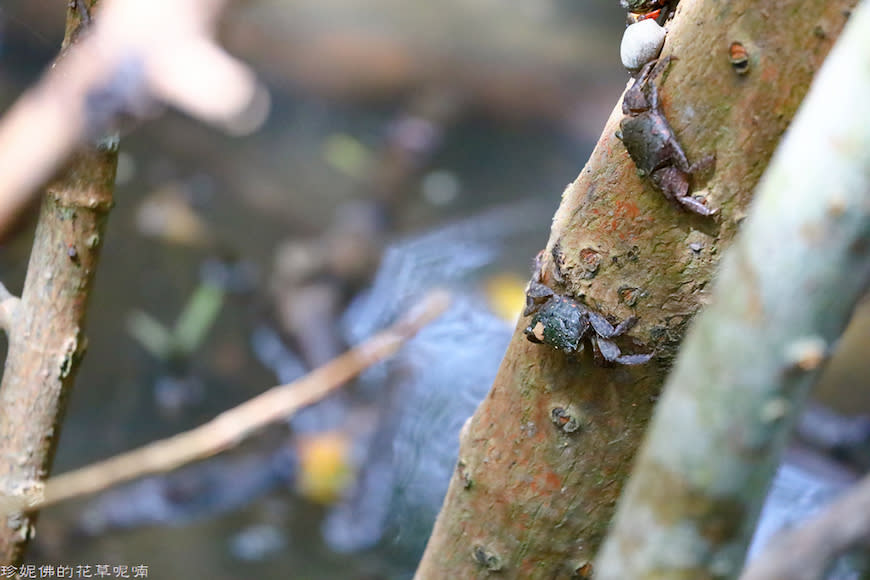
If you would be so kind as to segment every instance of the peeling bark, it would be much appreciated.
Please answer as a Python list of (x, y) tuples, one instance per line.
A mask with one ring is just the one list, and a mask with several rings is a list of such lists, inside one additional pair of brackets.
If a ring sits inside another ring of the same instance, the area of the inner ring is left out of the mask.
[[(111, 207), (117, 157), (117, 139), (108, 139), (101, 146), (75, 154), (61, 177), (48, 187), (43, 200), (23, 292), (9, 329), (9, 345), (0, 392), (0, 478), (3, 494), (19, 496), (39, 495), (43, 481), (48, 475), (58, 439), (65, 403), (86, 347), (83, 326), (87, 302), (94, 278), (108, 213)], [(13, 564), (20, 560), (33, 531), (36, 514), (16, 513), (5, 518), (5, 525), (0, 525), (0, 563)], [(72, 41), (85, 13), (70, 3), (65, 47)]]
[[(683, 0), (671, 25), (663, 53), (676, 58), (658, 84), (663, 110), (691, 162), (715, 153), (717, 167), (706, 183), (697, 180), (692, 186), (720, 213), (713, 219), (691, 215), (670, 203), (638, 175), (622, 144), (613, 136), (623, 115), (618, 102), (586, 167), (564, 193), (544, 255), (543, 282), (617, 321), (634, 314), (640, 321), (623, 344), (623, 353), (656, 351), (654, 361), (640, 367), (596, 367), (588, 353), (576, 359), (526, 340), (522, 332), (529, 319), (521, 319), (490, 393), (463, 432), (458, 466), (416, 578), (481, 578), (496, 573), (505, 578), (584, 578), (592, 576), (592, 560), (604, 537), (618, 497), (658, 395), (689, 321), (708, 300), (708, 286), (722, 250), (731, 243), (764, 168), (833, 42), (845, 24), (854, 1), (706, 2)], [(735, 68), (728, 49), (737, 41), (746, 49), (748, 61)], [(581, 427), (566, 433), (558, 409), (569, 409)]]

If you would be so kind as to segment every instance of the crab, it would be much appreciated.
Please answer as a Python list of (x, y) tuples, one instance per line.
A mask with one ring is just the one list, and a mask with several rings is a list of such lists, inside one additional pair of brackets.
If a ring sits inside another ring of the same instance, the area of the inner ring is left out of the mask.
[(570, 297), (559, 295), (540, 281), (540, 271), (536, 265), (536, 271), (527, 289), (524, 316), (533, 316), (524, 332), (530, 342), (548, 345), (567, 354), (581, 353), (587, 340), (591, 344), (595, 353), (608, 362), (626, 365), (636, 365), (646, 363), (652, 358), (653, 354), (623, 354), (620, 349), (611, 339), (623, 335), (635, 325), (637, 318), (632, 316), (613, 326), (605, 317)]
[(649, 63), (643, 67), (631, 87), (626, 91), (623, 101), (623, 112), (626, 116), (622, 119), (617, 136), (623, 143), (641, 175), (649, 177), (654, 187), (668, 199), (680, 204), (684, 209), (703, 216), (712, 216), (717, 211), (689, 193), (691, 177), (694, 173), (709, 168), (716, 158), (708, 155), (694, 164), (690, 164), (671, 127), (661, 109), (657, 88), (653, 82), (673, 59), (669, 56)]
[(664, 13), (666, 17), (673, 11), (673, 7), (678, 2), (672, 2), (669, 0), (620, 0), (620, 5), (629, 13), (629, 22), (632, 23), (647, 19), (658, 19)]
[(649, 13), (661, 9), (668, 4), (668, 0), (619, 0), (622, 8), (632, 13)]

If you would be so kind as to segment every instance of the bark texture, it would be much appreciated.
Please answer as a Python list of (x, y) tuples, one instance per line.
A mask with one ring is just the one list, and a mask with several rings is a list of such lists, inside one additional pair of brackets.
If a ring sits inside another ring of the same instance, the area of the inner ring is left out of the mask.
[[(603, 538), (659, 392), (689, 321), (708, 299), (708, 287), (721, 252), (731, 242), (763, 170), (855, 2), (851, 0), (825, 1), (724, 2), (683, 0), (672, 22), (662, 55), (677, 57), (658, 83), (663, 109), (691, 163), (715, 153), (715, 171), (692, 185), (720, 213), (713, 219), (688, 214), (666, 200), (638, 175), (621, 142), (614, 135), (622, 118), (621, 104), (617, 104), (588, 163), (576, 180), (565, 190), (544, 255), (543, 278), (548, 285), (619, 321), (635, 314), (640, 321), (621, 345), (625, 353), (657, 352), (653, 361), (640, 367), (597, 367), (588, 353), (576, 358), (527, 341), (522, 331), (530, 319), (521, 319), (490, 393), (463, 432), (458, 465), (416, 579), (453, 578), (587, 578), (592, 576), (594, 556)], [(730, 48), (740, 42), (748, 58), (745, 67), (734, 67)], [(573, 418), (580, 428), (566, 432), (566, 416)]]
[[(42, 482), (48, 475), (58, 439), (65, 403), (86, 347), (83, 327), (87, 302), (94, 278), (108, 212), (111, 207), (117, 157), (117, 139), (108, 139), (96, 148), (75, 154), (62, 177), (48, 187), (44, 196), (21, 300), (15, 308), (8, 327), (9, 345), (0, 392), (0, 478), (3, 494), (19, 496), (39, 495)], [(0, 563), (11, 564), (18, 563), (33, 532), (35, 514), (16, 513), (5, 518), (5, 525), (0, 525)], [(69, 11), (66, 45), (74, 39), (83, 13), (73, 7)]]
[[(48, 475), (58, 438), (65, 404), (86, 346), (83, 325), (103, 237), (107, 215), (111, 205), (117, 155), (116, 142), (107, 149), (79, 153), (74, 158), (65, 176), (48, 187), (43, 201), (23, 292), (9, 336), (9, 346), (0, 393), (0, 476), (5, 494), (16, 495), (32, 493)], [(0, 526), (0, 560), (9, 564), (19, 559), (30, 536), (35, 515), (16, 514), (8, 517), (5, 526)]]
[[(857, 303), (870, 284), (870, 112), (865, 105), (865, 96), (870, 90), (870, 0), (858, 7), (841, 39), (826, 62), (761, 183), (746, 223), (722, 264), (711, 304), (698, 319), (684, 344), (621, 504), (612, 532), (602, 552), (597, 578), (604, 580), (677, 578), (734, 578), (740, 569), (768, 488), (790, 430), (827, 355), (832, 351)], [(842, 530), (868, 527), (859, 516), (839, 520)], [(815, 562), (805, 577), (820, 577), (826, 562)], [(804, 575), (781, 574), (776, 578), (798, 578)]]

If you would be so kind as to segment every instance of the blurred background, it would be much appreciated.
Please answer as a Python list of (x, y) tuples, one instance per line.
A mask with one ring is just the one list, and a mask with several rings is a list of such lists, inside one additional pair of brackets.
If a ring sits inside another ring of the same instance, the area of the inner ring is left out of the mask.
[[(619, 64), (618, 47), (625, 15), (616, 2), (456, 0), (420, 4), (392, 0), (231, 1), (220, 22), (221, 40), (228, 50), (251, 65), (270, 89), (273, 107), (265, 125), (251, 137), (234, 139), (172, 112), (123, 135), (116, 194), (88, 320), (89, 349), (71, 399), (55, 464), (56, 474), (190, 428), (280, 382), (288, 381), (386, 325), (430, 286), (449, 286), (458, 295), (456, 305), (440, 324), (420, 336), (398, 361), (373, 370), (346, 395), (262, 434), (231, 453), (178, 472), (44, 511), (27, 563), (147, 564), (155, 578), (388, 578), (412, 571), (452, 467), (459, 427), (486, 392), (513, 327), (533, 257), (546, 242), (551, 218), (565, 185), (576, 177), (628, 78)], [(5, 0), (0, 7), (0, 106), (6, 109), (55, 57), (62, 37), (66, 3), (47, 0)], [(0, 252), (2, 278), (12, 292), (20, 292), (32, 237), (33, 218)], [(444, 378), (422, 370), (433, 356), (452, 361), (453, 374)], [(412, 416), (432, 424), (432, 434), (414, 432)], [(408, 516), (396, 523), (387, 512), (401, 505)]]
[[(387, 325), (430, 287), (449, 287), (457, 297), (449, 313), (418, 336), (396, 359), (371, 370), (347, 390), (215, 459), (43, 511), (27, 563), (147, 565), (153, 578), (405, 578), (414, 568), (453, 467), (459, 429), (490, 385), (516, 320), (533, 256), (544, 244), (563, 188), (578, 175), (627, 79), (617, 53), (626, 15), (616, 2), (463, 0), (417, 3), (394, 0), (242, 0), (230, 3), (220, 23), (221, 39), (228, 50), (252, 66), (271, 90), (272, 110), (264, 127), (247, 138), (231, 138), (172, 112), (123, 136), (115, 200), (88, 319), (89, 347), (72, 396), (55, 465), (57, 474), (193, 427), (276, 384), (292, 380)], [(5, 109), (48, 65), (61, 44), (66, 3), (47, 0), (4, 0), (0, 8), (0, 108)], [(870, 326), (853, 329), (855, 347), (823, 389), (826, 402), (855, 414), (867, 413), (867, 369), (859, 364)], [(0, 276), (12, 292), (20, 292), (32, 237), (33, 219), (0, 251)]]

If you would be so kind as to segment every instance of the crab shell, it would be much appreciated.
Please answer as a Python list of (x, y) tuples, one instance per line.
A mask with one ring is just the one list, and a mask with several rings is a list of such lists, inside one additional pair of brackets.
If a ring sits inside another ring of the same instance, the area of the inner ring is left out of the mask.
[(620, 54), (623, 65), (631, 72), (635, 72), (651, 61), (658, 57), (665, 39), (666, 31), (654, 19), (646, 19), (632, 24), (627, 27), (623, 36), (620, 48)]

